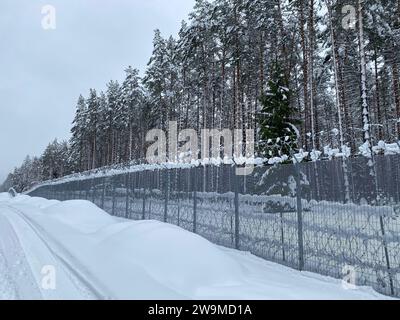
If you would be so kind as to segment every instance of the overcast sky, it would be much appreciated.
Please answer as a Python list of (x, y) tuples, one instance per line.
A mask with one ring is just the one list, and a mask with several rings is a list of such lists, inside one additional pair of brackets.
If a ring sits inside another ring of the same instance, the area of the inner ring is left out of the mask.
[[(194, 4), (193, 0), (0, 0), (0, 167), (0, 184), (4, 179), (8, 172), (21, 163), (27, 154), (39, 156), (47, 144), (55, 138), (66, 139), (70, 137), (69, 132), (79, 94), (87, 95), (91, 87), (102, 90), (107, 82), (112, 79), (121, 81), (124, 76), (124, 68), (131, 65), (143, 71), (152, 51), (153, 30), (159, 28), (164, 36), (176, 35), (180, 27), (181, 20), (186, 19)], [(42, 29), (42, 6), (50, 4), (56, 9), (56, 30), (46, 30)]]

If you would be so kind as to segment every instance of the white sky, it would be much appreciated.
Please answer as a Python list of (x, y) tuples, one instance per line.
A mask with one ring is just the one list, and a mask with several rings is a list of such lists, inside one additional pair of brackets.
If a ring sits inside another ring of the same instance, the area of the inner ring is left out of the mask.
[[(122, 81), (125, 67), (129, 65), (144, 70), (152, 51), (153, 30), (159, 28), (164, 36), (177, 35), (182, 20), (186, 19), (194, 4), (194, 0), (4, 0), (0, 0), (0, 39), (1, 43), (0, 58), (0, 183), (15, 166), (19, 166), (27, 154), (40, 155), (47, 144), (55, 138), (66, 139), (70, 137), (69, 132), (75, 111), (75, 107), (79, 94), (87, 95), (91, 87), (102, 90), (110, 79)], [(42, 17), (41, 8), (48, 3), (56, 8), (57, 30), (44, 30), (41, 25)]]

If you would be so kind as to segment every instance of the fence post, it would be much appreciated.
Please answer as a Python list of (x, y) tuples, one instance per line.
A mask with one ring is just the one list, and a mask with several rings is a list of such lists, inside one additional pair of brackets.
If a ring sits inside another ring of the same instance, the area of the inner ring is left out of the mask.
[(180, 226), (181, 208), (181, 202), (182, 192), (181, 183), (182, 171), (184, 171), (180, 168), (177, 168), (175, 172), (176, 186), (176, 200), (178, 205), (177, 208), (177, 225)]
[(235, 247), (238, 251), (240, 248), (240, 225), (239, 204), (239, 187), (240, 177), (236, 174), (236, 170), (237, 166), (236, 165), (232, 167), (233, 169), (233, 176), (234, 186), (235, 196), (234, 200), (235, 212)]
[(144, 179), (143, 180), (143, 195), (142, 212), (142, 220), (145, 220), (146, 218), (146, 194), (147, 180), (148, 180), (146, 176), (147, 175), (147, 171), (143, 171), (142, 176), (143, 174)]
[(197, 233), (197, 190), (197, 167), (192, 167), (194, 168), (188, 170), (190, 174), (190, 170), (193, 170), (192, 186), (193, 192), (193, 233)]
[(74, 182), (71, 182), (69, 185), (69, 200), (73, 200), (74, 199), (74, 195), (73, 193), (74, 187), (73, 189), (74, 185)]
[(82, 181), (80, 180), (78, 180), (78, 187), (79, 191), (78, 194), (78, 198), (79, 200), (83, 200), (82, 191)]
[(167, 223), (168, 221), (168, 204), (169, 198), (170, 180), (170, 174), (169, 169), (165, 169), (166, 174), (167, 176), (164, 183), (165, 194), (164, 209), (164, 222)]
[(90, 198), (90, 185), (86, 179), (85, 184), (85, 189), (86, 187), (85, 194), (85, 199), (87, 202)]
[(154, 196), (153, 193), (153, 189), (157, 184), (155, 178), (155, 171), (148, 171), (148, 177), (149, 181), (148, 190), (148, 196), (146, 200), (148, 209), (148, 219), (151, 219), (152, 215), (152, 200)]
[[(388, 245), (386, 237), (386, 231), (384, 218), (387, 216), (381, 214), (379, 217), (380, 226), (382, 237), (382, 241), (387, 271), (389, 279), (389, 284), (391, 295), (394, 296), (395, 294), (395, 286), (393, 278), (392, 270)], [(378, 174), (379, 166), (380, 162), (374, 159), (374, 172), (375, 170), (374, 182), (376, 193), (377, 206), (383, 205), (381, 202), (381, 198), (379, 195), (379, 182), (378, 178), (381, 176)], [(383, 165), (388, 165), (389, 168), (391, 164), (383, 163)]]
[(392, 297), (393, 296), (395, 295), (394, 288), (394, 284), (393, 280), (391, 267), (390, 260), (389, 252), (386, 239), (386, 233), (385, 229), (384, 220), (382, 216), (380, 216), (380, 224), (383, 240), (384, 251), (387, 269), (388, 270), (389, 282), (391, 293)]
[(96, 193), (96, 188), (95, 179), (93, 178), (91, 179), (92, 183), (91, 182), (92, 190), (92, 203), (95, 203)]
[(116, 192), (115, 179), (115, 177), (111, 179), (112, 187), (112, 216), (115, 216), (115, 208)]
[(106, 186), (106, 180), (105, 176), (102, 180), (102, 187), (101, 202), (101, 207), (104, 211), (104, 202), (105, 198)]
[(129, 171), (126, 175), (125, 179), (126, 197), (125, 212), (125, 216), (128, 220), (130, 217), (129, 207), (130, 201), (130, 192), (131, 188), (130, 187), (130, 173)]
[(298, 251), (299, 257), (299, 270), (302, 271), (304, 270), (304, 245), (303, 222), (303, 217), (302, 198), (301, 175), (300, 169), (300, 165), (296, 157), (294, 157), (294, 161), (296, 180), (296, 189), (297, 205), (298, 227), (298, 245), (299, 253)]

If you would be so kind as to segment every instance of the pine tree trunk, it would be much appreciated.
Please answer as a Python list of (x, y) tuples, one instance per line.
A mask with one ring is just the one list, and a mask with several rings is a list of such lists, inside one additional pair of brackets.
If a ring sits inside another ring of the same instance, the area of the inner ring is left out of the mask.
[(304, 5), (304, 0), (301, 0), (300, 6), (299, 11), (300, 9), (300, 31), (303, 60), (302, 68), (303, 70), (303, 83), (304, 105), (304, 112), (303, 135), (303, 143), (307, 148), (308, 142), (307, 136), (309, 129), (309, 122), (308, 124), (309, 117), (309, 113), (308, 90), (308, 63), (307, 46), (304, 27), (305, 26)]
[(260, 31), (259, 58), (259, 64), (260, 64), (259, 69), (260, 93), (260, 97), (264, 92), (265, 88), (264, 77), (265, 70), (264, 69), (264, 37), (263, 35), (264, 31), (262, 30)]
[(96, 135), (94, 135), (93, 140), (93, 144), (92, 159), (92, 169), (95, 169), (96, 167)]
[(132, 142), (133, 135), (132, 124), (132, 120), (130, 120), (129, 123), (129, 154), (128, 161), (131, 161), (132, 159), (132, 148), (133, 140)]
[(374, 155), (372, 149), (370, 130), (370, 125), (369, 108), (367, 98), (367, 77), (366, 62), (365, 47), (364, 36), (363, 13), (363, 0), (358, 0), (359, 8), (359, 41), (361, 64), (361, 80), (362, 102), (363, 127), (364, 137), (364, 141), (368, 147), (369, 157), (368, 165), (370, 170), (370, 174), (373, 180), (375, 195), (371, 196), (375, 199), (378, 195), (377, 184), (377, 180)]
[(345, 122), (345, 126), (346, 130), (345, 130), (347, 138), (350, 143), (351, 148), (352, 152), (357, 152), (356, 145), (356, 138), (354, 130), (354, 121), (353, 116), (350, 111), (350, 102), (346, 98), (349, 91), (345, 81), (344, 80), (344, 76), (345, 70), (342, 69), (344, 65), (350, 64), (350, 60), (348, 56), (348, 52), (346, 49), (343, 64), (339, 65), (340, 86), (342, 87), (342, 93), (341, 97), (343, 102), (342, 104), (343, 108), (343, 113)]
[(311, 127), (312, 149), (316, 151), (316, 137), (315, 122), (314, 97), (315, 90), (314, 81), (314, 39), (315, 35), (314, 24), (314, 0), (310, 0), (309, 21), (308, 27), (309, 39), (309, 77), (310, 99), (309, 122)]
[(378, 133), (377, 131), (378, 140), (383, 140), (383, 125), (381, 109), (380, 88), (379, 78), (378, 69), (378, 56), (377, 49), (376, 47), (374, 48), (375, 54), (374, 64), (375, 72), (375, 76), (376, 96), (376, 120), (378, 123)]
[(360, 49), (361, 77), (361, 89), (362, 107), (364, 142), (368, 143), (370, 148), (372, 147), (371, 143), (370, 128), (370, 123), (369, 108), (367, 98), (367, 78), (366, 61), (365, 48), (364, 35), (363, 12), (363, 0), (358, 0), (359, 10), (359, 45)]
[(278, 28), (279, 35), (278, 40), (279, 43), (280, 57), (284, 63), (284, 69), (286, 77), (289, 78), (290, 74), (289, 73), (288, 58), (286, 41), (285, 30), (283, 20), (281, 5), (281, 0), (277, 0)]
[(345, 144), (343, 130), (342, 111), (342, 105), (343, 101), (341, 99), (341, 95), (343, 91), (343, 87), (340, 86), (339, 79), (340, 78), (339, 73), (340, 70), (339, 65), (339, 52), (337, 46), (336, 35), (333, 23), (332, 7), (330, 1), (326, 0), (326, 4), (328, 9), (330, 25), (330, 29), (332, 48), (333, 53), (334, 69), (335, 84), (336, 98), (336, 107), (338, 115), (339, 134), (340, 138), (340, 143), (341, 149)]
[(399, 140), (400, 136), (400, 121), (399, 123), (400, 117), (400, 103), (399, 82), (399, 75), (398, 66), (396, 62), (395, 57), (393, 57), (392, 67), (393, 83), (393, 89), (395, 105), (396, 113), (396, 121), (397, 119), (396, 125), (397, 137)]

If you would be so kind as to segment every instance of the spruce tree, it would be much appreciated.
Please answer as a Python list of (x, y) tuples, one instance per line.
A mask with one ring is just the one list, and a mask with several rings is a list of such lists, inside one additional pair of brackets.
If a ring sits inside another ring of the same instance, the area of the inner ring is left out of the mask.
[(283, 71), (280, 66), (280, 64), (276, 62), (272, 67), (271, 77), (268, 83), (267, 90), (260, 99), (262, 106), (259, 115), (259, 134), (260, 138), (259, 145), (259, 149), (260, 155), (268, 158), (275, 157), (280, 157), (284, 155), (290, 156), (292, 152), (296, 152), (298, 148), (298, 130), (296, 127), (300, 122), (294, 118), (296, 111), (290, 103), (290, 93), (288, 82)]

